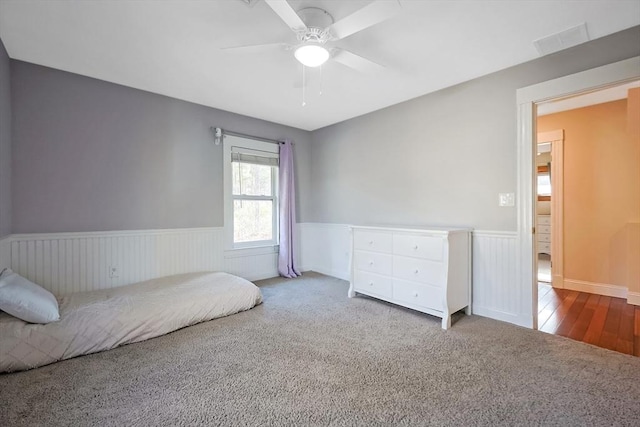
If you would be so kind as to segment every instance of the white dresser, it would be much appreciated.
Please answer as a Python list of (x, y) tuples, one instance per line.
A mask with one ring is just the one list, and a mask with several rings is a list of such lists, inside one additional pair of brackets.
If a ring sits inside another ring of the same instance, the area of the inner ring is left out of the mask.
[(442, 318), (442, 329), (451, 327), (451, 314), (464, 308), (467, 314), (471, 314), (471, 238), (469, 229), (424, 228), (399, 228), (351, 226), (352, 239), (351, 281), (348, 296), (353, 297), (358, 293), (370, 296)]
[(537, 249), (538, 254), (542, 253), (546, 254), (551, 255), (551, 216), (544, 214), (538, 214), (537, 217), (536, 233)]

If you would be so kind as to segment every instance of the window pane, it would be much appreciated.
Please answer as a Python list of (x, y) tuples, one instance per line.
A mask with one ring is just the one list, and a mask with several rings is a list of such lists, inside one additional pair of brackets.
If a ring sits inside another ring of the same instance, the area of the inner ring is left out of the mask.
[(234, 243), (268, 240), (273, 240), (273, 221), (273, 201), (269, 200), (234, 200)]
[(551, 195), (551, 187), (550, 176), (547, 174), (539, 174), (537, 178), (537, 189), (538, 195), (549, 196)]
[(260, 165), (237, 162), (232, 162), (233, 188), (233, 195), (240, 195), (263, 196), (272, 196), (272, 175), (273, 167), (264, 165)]

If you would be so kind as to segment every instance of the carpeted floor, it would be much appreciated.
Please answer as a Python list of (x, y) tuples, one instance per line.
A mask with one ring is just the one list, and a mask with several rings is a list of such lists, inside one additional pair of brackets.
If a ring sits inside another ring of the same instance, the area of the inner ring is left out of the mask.
[(563, 338), (476, 316), (459, 315), (452, 329), (441, 331), (439, 319), (364, 297), (346, 298), (347, 282), (307, 272), (302, 278), (291, 280), (275, 279), (259, 282), (265, 302), (252, 310), (195, 326), (155, 339), (21, 373), (0, 375), (0, 426), (40, 425), (101, 426), (154, 425), (360, 425), (364, 426), (415, 425), (638, 425), (640, 418), (640, 359)]

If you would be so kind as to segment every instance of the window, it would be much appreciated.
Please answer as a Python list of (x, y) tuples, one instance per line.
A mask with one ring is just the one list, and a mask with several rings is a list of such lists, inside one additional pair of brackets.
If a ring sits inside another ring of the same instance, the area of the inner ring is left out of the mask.
[(550, 177), (548, 173), (538, 174), (537, 179), (538, 196), (551, 196), (551, 184)]
[(279, 151), (278, 145), (266, 142), (232, 136), (225, 136), (224, 143), (225, 203), (225, 226), (227, 245), (227, 249), (237, 249), (255, 247), (273, 246), (277, 245), (278, 232), (277, 227), (278, 221), (278, 210), (277, 187)]
[(547, 165), (537, 166), (537, 191), (538, 201), (549, 201), (552, 193), (552, 189), (550, 171), (550, 167), (548, 163)]

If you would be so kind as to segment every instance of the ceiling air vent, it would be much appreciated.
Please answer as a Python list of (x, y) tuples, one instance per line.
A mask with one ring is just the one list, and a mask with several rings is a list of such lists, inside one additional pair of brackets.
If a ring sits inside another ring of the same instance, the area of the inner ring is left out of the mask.
[(259, 0), (238, 0), (249, 7), (253, 7)]
[(589, 41), (586, 24), (582, 22), (582, 24), (534, 41), (533, 43), (541, 56), (543, 56), (569, 48), (583, 43)]

